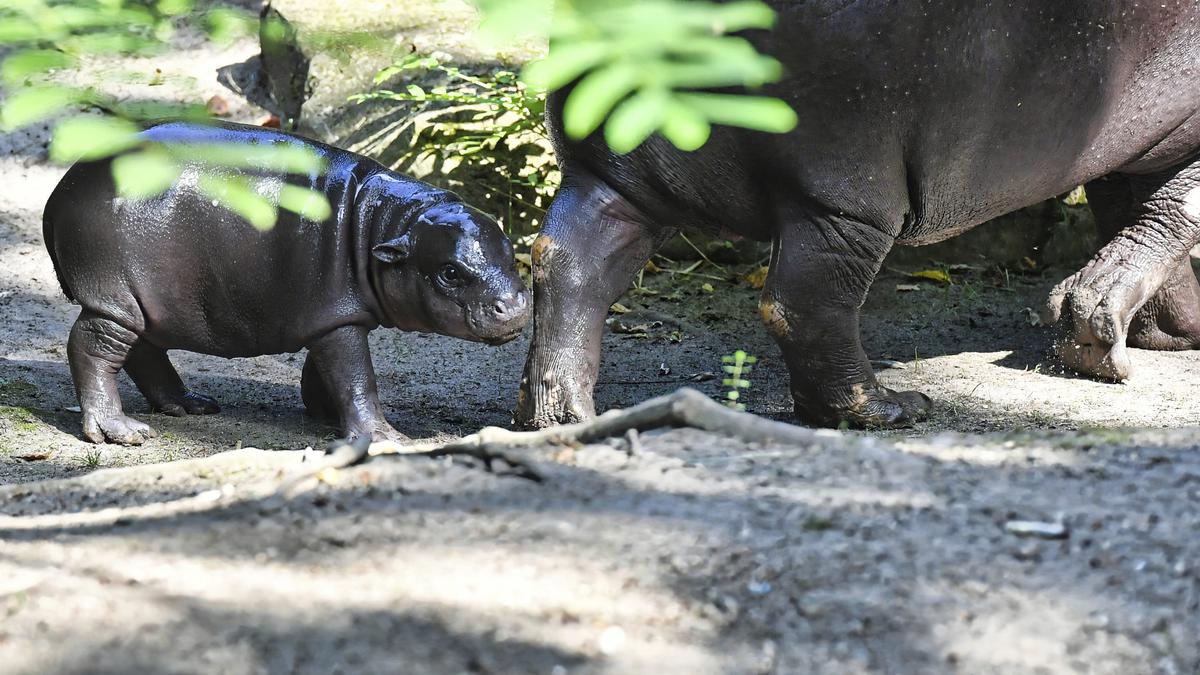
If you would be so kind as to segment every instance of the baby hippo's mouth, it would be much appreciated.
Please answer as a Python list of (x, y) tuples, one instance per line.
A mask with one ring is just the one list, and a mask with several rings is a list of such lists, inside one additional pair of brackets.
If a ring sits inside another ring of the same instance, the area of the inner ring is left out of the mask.
[(485, 338), (484, 342), (492, 346), (498, 346), (504, 344), (513, 340), (520, 336), (523, 331), (523, 326), (507, 334), (489, 338)]

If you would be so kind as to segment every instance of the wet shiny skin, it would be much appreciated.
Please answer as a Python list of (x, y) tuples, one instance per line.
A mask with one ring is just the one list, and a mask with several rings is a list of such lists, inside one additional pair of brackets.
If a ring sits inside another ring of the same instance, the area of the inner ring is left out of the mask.
[[(761, 311), (788, 362), (798, 418), (816, 424), (903, 425), (924, 414), (929, 401), (914, 392), (891, 392), (877, 384), (859, 339), (857, 317), (869, 287), (892, 245), (936, 242), (992, 218), (1108, 176), (1143, 176), (1162, 185), (1133, 180), (1138, 208), (1064, 296), (1074, 331), (1065, 341), (1096, 343), (1101, 355), (1078, 365), (1085, 370), (1122, 348), (1130, 320), (1145, 306), (1162, 308), (1154, 323), (1179, 344), (1200, 345), (1200, 288), (1178, 262), (1200, 239), (1200, 215), (1193, 210), (1200, 137), (1200, 7), (1194, 0), (1071, 0), (974, 3), (957, 0), (813, 0), (806, 2), (768, 0), (779, 16), (773, 30), (747, 32), (746, 39), (784, 64), (785, 78), (757, 92), (782, 98), (798, 112), (799, 125), (790, 133), (776, 135), (716, 125), (706, 146), (686, 153), (655, 136), (629, 155), (614, 156), (600, 134), (576, 141), (562, 134), (563, 92), (548, 101), (548, 121), (565, 177), (542, 229), (547, 254), (534, 263), (535, 329), (518, 404), (518, 421), (534, 427), (591, 417), (603, 315), (661, 241), (679, 228), (730, 232), (774, 243)], [(1122, 290), (1136, 287), (1154, 294), (1178, 266), (1187, 290), (1158, 300)], [(1180, 337), (1176, 326), (1196, 328)]]
[(322, 191), (334, 210), (325, 222), (314, 222), (281, 210), (278, 223), (268, 232), (258, 232), (237, 215), (202, 195), (196, 186), (210, 165), (187, 165), (175, 185), (159, 198), (135, 201), (116, 198), (108, 160), (72, 166), (51, 197), (45, 211), (45, 239), (64, 291), (83, 308), (67, 347), (88, 437), (94, 441), (141, 442), (148, 433), (122, 413), (114, 385), (116, 371), (125, 368), (154, 407), (179, 414), (215, 411), (216, 405), (198, 405), (167, 360), (164, 350), (179, 349), (230, 357), (310, 350), (302, 384), (306, 404), (316, 414), (335, 418), (348, 436), (401, 437), (384, 419), (378, 402), (365, 334), (378, 326), (437, 333), (495, 344), (515, 337), (529, 318), (530, 301), (515, 266), (511, 245), (493, 219), (463, 204), (455, 195), (393, 172), (367, 158), (289, 134), (239, 125), (200, 126), (173, 122), (144, 132), (145, 140), (168, 144), (220, 142), (251, 144), (299, 144), (313, 149), (328, 161), (327, 172), (312, 176), (254, 174), (276, 188), (285, 182)]

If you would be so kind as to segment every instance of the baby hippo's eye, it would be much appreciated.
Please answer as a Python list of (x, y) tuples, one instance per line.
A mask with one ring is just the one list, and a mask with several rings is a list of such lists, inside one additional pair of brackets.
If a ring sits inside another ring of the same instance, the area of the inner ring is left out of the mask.
[(442, 266), (438, 273), (438, 280), (443, 284), (450, 287), (462, 286), (466, 281), (465, 277), (455, 265), (451, 264), (447, 264)]

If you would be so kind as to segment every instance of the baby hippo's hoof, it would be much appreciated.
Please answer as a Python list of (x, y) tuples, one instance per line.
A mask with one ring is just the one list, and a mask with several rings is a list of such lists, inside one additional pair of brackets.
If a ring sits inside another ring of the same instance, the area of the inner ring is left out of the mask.
[(156, 410), (170, 416), (180, 417), (188, 415), (200, 415), (215, 414), (220, 412), (220, 408), (215, 399), (190, 391), (178, 397), (155, 406)]
[(91, 442), (98, 443), (110, 442), (125, 445), (140, 445), (157, 434), (150, 426), (123, 415), (116, 415), (109, 417), (101, 417), (90, 414), (85, 414), (83, 426), (83, 432), (86, 439)]

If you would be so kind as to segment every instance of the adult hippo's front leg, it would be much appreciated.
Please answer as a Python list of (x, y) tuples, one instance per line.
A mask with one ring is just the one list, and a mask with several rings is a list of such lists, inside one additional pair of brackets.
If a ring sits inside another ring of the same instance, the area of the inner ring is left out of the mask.
[(543, 229), (533, 245), (534, 333), (518, 396), (516, 423), (529, 427), (544, 427), (588, 419), (594, 416), (593, 391), (598, 373), (604, 321), (610, 307), (630, 285), (634, 277), (661, 243), (676, 230), (652, 225), (622, 197), (600, 181), (585, 174), (568, 172), (548, 213)]
[(919, 392), (896, 392), (878, 385), (860, 341), (858, 314), (871, 284), (896, 237), (883, 230), (839, 216), (805, 214), (782, 225), (774, 241), (769, 273), (760, 302), (761, 318), (778, 343), (789, 368), (796, 415), (801, 421), (832, 426), (845, 422), (857, 427), (904, 426), (924, 416), (930, 406), (929, 399)]

